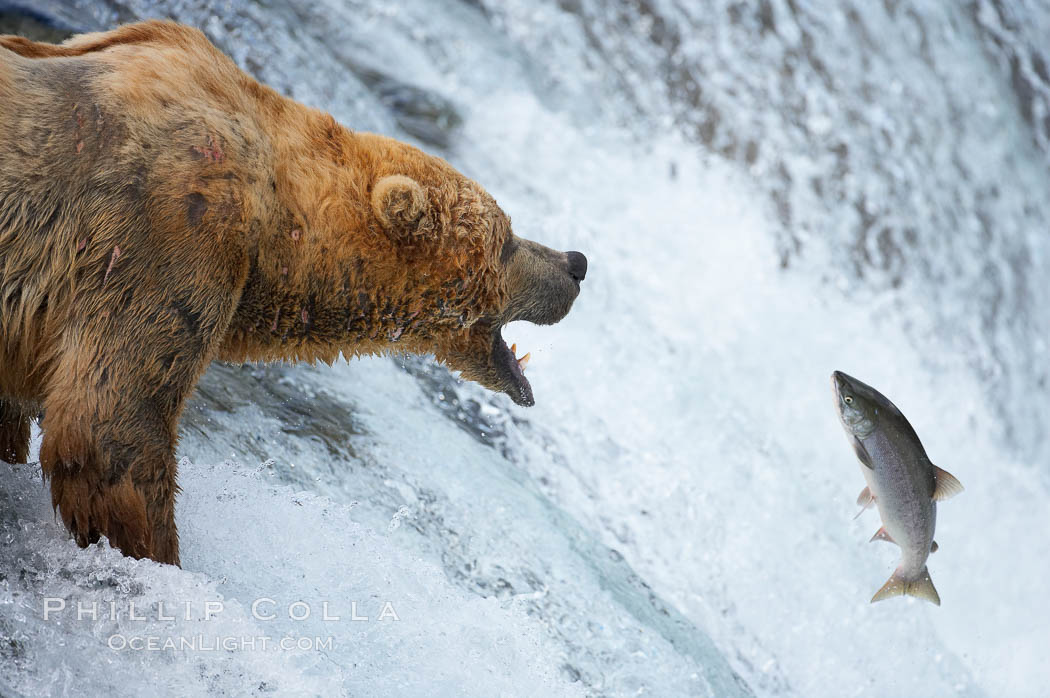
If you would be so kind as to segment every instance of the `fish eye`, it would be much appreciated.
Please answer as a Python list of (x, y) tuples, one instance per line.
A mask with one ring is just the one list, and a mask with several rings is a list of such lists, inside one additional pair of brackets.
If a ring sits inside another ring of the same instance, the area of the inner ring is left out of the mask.
[(845, 396), (843, 401), (847, 404), (852, 404), (854, 399), (850, 396)]

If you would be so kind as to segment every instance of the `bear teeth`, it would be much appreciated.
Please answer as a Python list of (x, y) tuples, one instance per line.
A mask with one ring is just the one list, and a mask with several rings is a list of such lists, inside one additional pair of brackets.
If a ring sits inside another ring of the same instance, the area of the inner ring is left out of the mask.
[(526, 353), (525, 355), (520, 358), (517, 358), (516, 351), (516, 343), (511, 345), (510, 350), (516, 361), (520, 370), (523, 372), (528, 364), (531, 357), (531, 352)]

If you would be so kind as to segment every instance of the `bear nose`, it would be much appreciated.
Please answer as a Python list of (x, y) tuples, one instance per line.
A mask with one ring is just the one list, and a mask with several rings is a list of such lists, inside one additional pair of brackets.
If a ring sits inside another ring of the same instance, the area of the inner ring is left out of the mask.
[(566, 252), (568, 263), (568, 273), (577, 282), (584, 280), (587, 270), (587, 259), (582, 253), (575, 251)]

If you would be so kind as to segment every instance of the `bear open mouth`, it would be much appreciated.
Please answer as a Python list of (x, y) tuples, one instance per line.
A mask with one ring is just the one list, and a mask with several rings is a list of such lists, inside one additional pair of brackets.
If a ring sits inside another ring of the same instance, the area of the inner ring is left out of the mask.
[(502, 337), (501, 333), (498, 329), (494, 336), (493, 349), (493, 365), (498, 373), (502, 383), (506, 386), (503, 391), (517, 404), (523, 406), (533, 406), (535, 403), (531, 386), (524, 374), (524, 370), (530, 359), (532, 353), (527, 353), (520, 359), (516, 357), (516, 344), (509, 347)]

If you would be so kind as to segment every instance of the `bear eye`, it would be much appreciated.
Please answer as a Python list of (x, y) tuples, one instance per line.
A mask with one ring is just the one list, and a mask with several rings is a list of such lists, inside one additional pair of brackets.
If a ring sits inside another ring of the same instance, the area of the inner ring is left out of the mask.
[(843, 401), (847, 404), (852, 404), (854, 399), (850, 396), (845, 396)]

